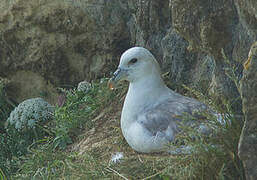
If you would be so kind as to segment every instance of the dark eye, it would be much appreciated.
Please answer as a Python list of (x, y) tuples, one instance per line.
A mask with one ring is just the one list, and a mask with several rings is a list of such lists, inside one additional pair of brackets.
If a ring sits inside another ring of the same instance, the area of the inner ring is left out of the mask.
[(138, 60), (135, 58), (134, 58), (130, 60), (129, 63), (129, 64), (133, 64), (137, 62)]

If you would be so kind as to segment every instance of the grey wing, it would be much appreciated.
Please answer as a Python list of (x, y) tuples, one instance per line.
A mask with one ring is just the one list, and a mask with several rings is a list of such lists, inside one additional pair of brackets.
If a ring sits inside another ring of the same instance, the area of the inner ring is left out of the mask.
[(166, 138), (167, 140), (171, 141), (174, 139), (174, 135), (178, 132), (177, 121), (179, 121), (178, 115), (182, 115), (178, 113), (183, 109), (183, 111), (186, 111), (185, 107), (183, 107), (180, 103), (172, 101), (167, 101), (167, 102), (160, 104), (149, 109), (142, 113), (141, 112), (138, 118), (138, 122), (151, 133), (152, 136), (162, 136)]
[(166, 138), (167, 140), (172, 141), (174, 138), (175, 134), (179, 131), (177, 123), (182, 119), (178, 118), (185, 113), (193, 114), (191, 113), (195, 109), (200, 109), (204, 107), (200, 102), (193, 105), (191, 103), (180, 101), (182, 102), (172, 100), (168, 100), (158, 105), (151, 108), (149, 108), (138, 117), (138, 122), (144, 126), (151, 134), (152, 136), (156, 136), (157, 134)]

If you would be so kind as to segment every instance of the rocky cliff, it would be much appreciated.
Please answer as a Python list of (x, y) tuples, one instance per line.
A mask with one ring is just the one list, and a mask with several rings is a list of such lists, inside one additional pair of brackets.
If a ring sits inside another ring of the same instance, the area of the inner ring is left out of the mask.
[(129, 47), (130, 39), (129, 31), (126, 24), (130, 13), (129, 13), (126, 1), (87, 1), (60, 0), (56, 1), (48, 0), (2, 0), (0, 6), (0, 76), (5, 77), (11, 80), (8, 90), (11, 97), (19, 101), (21, 101), (27, 98), (42, 95), (46, 97), (51, 102), (55, 101), (56, 94), (55, 87), (66, 87), (76, 83), (84, 79), (91, 79), (109, 74), (110, 70), (116, 63), (121, 53)]
[[(122, 0), (99, 1), (65, 0), (58, 1), (42, 0), (2, 0), (0, 8), (0, 50), (0, 76), (12, 80), (9, 89), (9, 94), (19, 101), (32, 96), (45, 95), (49, 100), (55, 98), (55, 87), (74, 84), (84, 79), (89, 80), (106, 75), (115, 67), (122, 52), (132, 46), (143, 46), (151, 50), (162, 65), (164, 72), (169, 71), (171, 80), (174, 85), (183, 83), (230, 99), (239, 95), (233, 81), (227, 77), (224, 67), (228, 67), (232, 64), (236, 65), (239, 77), (241, 73), (243, 60), (247, 57), (247, 50), (256, 38), (256, 26), (255, 9), (256, 5), (253, 0), (246, 4), (231, 0), (207, 1), (172, 0), (154, 1), (132, 0), (128, 1)], [(225, 55), (231, 60), (231, 64), (226, 63), (221, 53), (224, 48)]]
[(256, 92), (257, 86), (257, 70), (256, 72), (257, 66), (257, 40), (252, 46), (249, 52), (248, 59), (244, 65), (244, 73), (240, 83), (241, 94), (243, 106), (243, 111), (245, 115), (245, 121), (244, 125), (240, 139), (239, 146), (239, 157), (243, 160), (244, 166), (246, 170), (246, 175), (247, 179), (252, 180), (257, 179), (257, 170), (256, 172), (257, 164), (257, 130), (257, 90)]

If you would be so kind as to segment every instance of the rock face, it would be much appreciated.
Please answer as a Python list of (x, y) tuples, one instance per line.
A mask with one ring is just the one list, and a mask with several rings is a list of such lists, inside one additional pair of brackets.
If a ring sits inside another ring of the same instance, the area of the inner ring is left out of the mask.
[[(2, 0), (0, 8), (0, 60), (0, 76), (11, 80), (8, 94), (18, 101), (38, 95), (45, 95), (48, 100), (54, 101), (56, 96), (55, 87), (75, 84), (85, 79), (89, 80), (106, 75), (113, 69), (118, 62), (120, 54), (129, 47), (137, 45), (146, 47), (156, 56), (165, 72), (169, 71), (170, 78), (174, 86), (182, 83), (196, 87), (200, 90), (219, 96), (222, 94), (225, 98), (230, 99), (239, 95), (233, 81), (227, 77), (224, 68), (236, 65), (239, 77), (242, 72), (241, 62), (247, 57), (247, 50), (256, 38), (257, 31), (256, 14), (256, 1), (250, 0), (243, 4), (241, 1), (223, 0), (216, 1), (206, 0), (166, 0), (160, 1), (128, 0), (93, 1), (53, 0)], [(227, 57), (231, 60), (231, 64), (226, 63), (221, 52), (222, 48)], [(38, 83), (28, 83), (30, 80)], [(22, 86), (25, 82), (27, 86)]]
[[(126, 1), (118, 1), (114, 0), (110, 1), (96, 1), (50, 0), (2, 0), (0, 6), (0, 76), (10, 79), (12, 83), (9, 86), (9, 95), (19, 102), (27, 98), (44, 94), (50, 103), (56, 100), (55, 86), (65, 86), (76, 83), (84, 79), (90, 79), (104, 75), (109, 72), (115, 61), (118, 61), (120, 54), (129, 47), (129, 31), (126, 27), (126, 19), (128, 15)], [(30, 92), (26, 91), (30, 88)]]
[(190, 48), (195, 49), (206, 52), (214, 56), (218, 60), (221, 56), (222, 58), (220, 48), (226, 48), (227, 44), (232, 43), (233, 37), (232, 32), (238, 22), (236, 11), (235, 7), (232, 0), (221, 0), (217, 1), (207, 0), (195, 0), (191, 1), (185, 0), (171, 0), (172, 10), (172, 17), (174, 28), (178, 30), (182, 36), (186, 38), (189, 42)]
[[(230, 0), (209, 1), (168, 0), (158, 1), (130, 0), (90, 1), (56, 0), (2, 0), (0, 8), (0, 50), (0, 76), (11, 80), (8, 90), (10, 96), (20, 102), (25, 99), (42, 95), (51, 102), (56, 101), (56, 91), (54, 87), (75, 84), (85, 79), (89, 80), (106, 75), (115, 67), (122, 52), (132, 46), (143, 46), (149, 49), (157, 58), (160, 62), (164, 72), (169, 72), (170, 78), (174, 86), (182, 83), (193, 86), (206, 93), (212, 93), (218, 97), (222, 94), (226, 99), (231, 99), (239, 95), (233, 81), (227, 77), (224, 67), (237, 66), (238, 76), (242, 70), (241, 62), (247, 57), (247, 50), (256, 37), (256, 2), (249, 0), (248, 4)], [(231, 60), (231, 64), (226, 64), (220, 49), (224, 49), (225, 55)]]
[(257, 166), (257, 128), (257, 90), (256, 92), (257, 86), (257, 70), (256, 72), (257, 66), (257, 40), (252, 46), (250, 50), (248, 59), (245, 64), (244, 73), (240, 83), (241, 94), (243, 106), (243, 110), (245, 117), (245, 121), (244, 125), (240, 139), (239, 148), (239, 155), (243, 162), (246, 171), (246, 175), (247, 179), (252, 180), (257, 179), (257, 170), (256, 172)]
[(232, 64), (238, 63), (232, 56), (234, 45), (237, 39), (237, 34), (235, 32), (239, 23), (235, 6), (231, 0), (222, 0), (218, 1), (204, 0), (195, 0), (191, 1), (185, 0), (172, 0), (171, 3), (172, 18), (173, 26), (189, 43), (188, 49), (194, 51), (203, 52), (214, 59), (213, 73), (210, 80), (206, 80), (212, 82), (209, 84), (211, 93), (217, 96), (222, 96), (223, 98), (230, 99), (239, 95), (233, 82), (226, 75), (224, 68), (230, 66), (224, 60), (222, 53), (222, 49), (229, 60), (230, 59)]

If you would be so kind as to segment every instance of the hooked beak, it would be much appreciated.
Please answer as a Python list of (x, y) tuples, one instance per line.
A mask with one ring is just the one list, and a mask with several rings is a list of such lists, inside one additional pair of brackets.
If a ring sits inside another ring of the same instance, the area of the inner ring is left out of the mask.
[(114, 89), (116, 84), (120, 81), (124, 80), (127, 76), (127, 70), (119, 67), (113, 74), (113, 75), (110, 79), (108, 83), (108, 87), (112, 90)]

